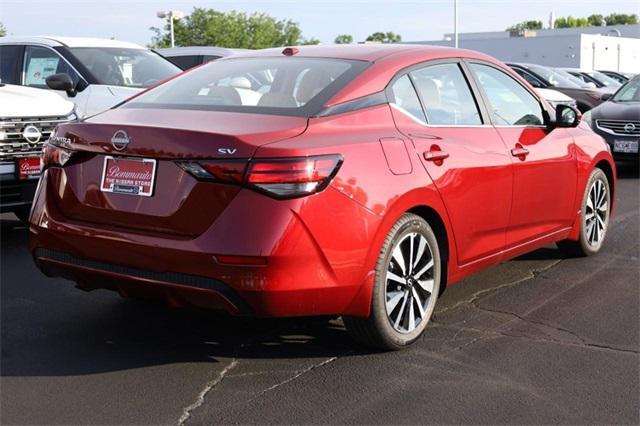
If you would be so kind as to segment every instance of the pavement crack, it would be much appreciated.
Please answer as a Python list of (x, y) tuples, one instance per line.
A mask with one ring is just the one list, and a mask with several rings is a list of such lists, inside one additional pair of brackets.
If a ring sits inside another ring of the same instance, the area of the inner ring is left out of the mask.
[(194, 410), (200, 407), (204, 402), (205, 398), (209, 392), (221, 383), (224, 379), (227, 374), (238, 365), (238, 361), (234, 358), (229, 365), (228, 365), (219, 373), (217, 377), (207, 383), (203, 389), (198, 395), (195, 401), (184, 409), (182, 414), (178, 421), (178, 425), (181, 426), (185, 424), (189, 419)]
[(529, 280), (542, 276), (541, 274), (549, 270), (563, 261), (559, 259), (541, 268), (531, 269), (527, 275), (514, 281), (509, 282), (498, 286), (480, 290), (472, 294), (469, 298), (459, 301), (453, 305), (434, 312), (435, 315), (438, 315), (455, 310), (465, 305), (473, 304), (489, 293), (493, 293), (503, 289), (512, 287)]
[(473, 306), (482, 311), (509, 316), (521, 321), (535, 325), (541, 326), (557, 331), (568, 334), (578, 339), (581, 343), (586, 345), (587, 341), (576, 333), (570, 330), (557, 325), (550, 324), (543, 321), (537, 320), (530, 318), (525, 317), (514, 312), (481, 306), (477, 300), (471, 303)]
[(255, 400), (269, 392), (274, 390), (286, 384), (291, 382), (308, 373), (316, 369), (326, 365), (333, 362), (339, 358), (335, 356), (316, 364), (314, 364), (304, 369), (296, 371), (294, 375), (265, 389), (261, 391), (247, 402), (250, 402)]

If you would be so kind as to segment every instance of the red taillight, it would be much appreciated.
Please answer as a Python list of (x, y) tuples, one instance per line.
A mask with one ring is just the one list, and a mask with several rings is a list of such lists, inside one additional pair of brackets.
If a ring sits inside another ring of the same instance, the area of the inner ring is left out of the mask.
[(246, 184), (278, 198), (292, 198), (307, 195), (318, 192), (324, 189), (338, 170), (343, 158), (338, 155), (324, 155), (299, 158), (255, 160), (250, 163), (246, 175)]
[(323, 190), (330, 182), (337, 172), (342, 162), (342, 157), (338, 155), (321, 155), (317, 156), (270, 159), (255, 159), (248, 162), (246, 160), (196, 161), (178, 163), (183, 169), (198, 179), (226, 183), (240, 184), (267, 194), (276, 198), (293, 198), (312, 194)]
[(41, 155), (41, 167), (42, 171), (50, 167), (62, 167), (70, 160), (73, 153), (72, 151), (65, 149), (49, 143), (46, 143), (43, 147)]

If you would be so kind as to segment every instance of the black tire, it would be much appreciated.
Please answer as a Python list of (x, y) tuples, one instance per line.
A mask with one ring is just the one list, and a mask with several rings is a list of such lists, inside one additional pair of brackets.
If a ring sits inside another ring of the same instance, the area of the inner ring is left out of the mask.
[[(604, 172), (600, 168), (595, 168), (591, 174), (584, 191), (581, 207), (579, 239), (577, 241), (567, 240), (560, 241), (556, 244), (567, 256), (574, 257), (582, 257), (594, 255), (600, 250), (605, 239), (609, 224), (611, 201), (611, 194), (608, 180)], [(598, 187), (605, 189), (603, 201), (606, 205), (604, 210), (595, 209), (590, 205), (594, 203), (590, 197), (596, 194), (591, 191), (596, 191)], [(599, 233), (596, 241), (593, 234), (598, 230)], [(591, 216), (595, 218), (595, 223), (590, 221)], [(600, 231), (600, 224), (602, 224), (602, 231)]]
[[(424, 331), (433, 312), (440, 290), (442, 265), (437, 238), (428, 223), (418, 215), (408, 213), (403, 215), (392, 227), (381, 248), (376, 266), (370, 314), (369, 318), (343, 317), (345, 326), (354, 339), (366, 346), (386, 350), (400, 350), (412, 344)], [(402, 268), (393, 251), (406, 249), (409, 245), (409, 260), (404, 259)], [(388, 278), (389, 274), (404, 279), (404, 283)], [(426, 243), (421, 254), (420, 248), (423, 243), (423, 238)], [(391, 323), (395, 313), (396, 322)], [(387, 306), (391, 306), (389, 314)], [(400, 277), (400, 272), (406, 276)]]
[(18, 219), (25, 224), (29, 222), (29, 219), (31, 207), (29, 206), (24, 206), (26, 207), (21, 207), (17, 209), (13, 212)]

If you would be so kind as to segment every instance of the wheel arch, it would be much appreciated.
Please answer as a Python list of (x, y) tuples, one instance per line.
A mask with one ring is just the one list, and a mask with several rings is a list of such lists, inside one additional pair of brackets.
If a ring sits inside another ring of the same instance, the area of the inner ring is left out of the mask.
[(610, 188), (611, 194), (611, 200), (613, 200), (616, 192), (615, 182), (615, 174), (614, 169), (610, 163), (605, 158), (596, 163), (595, 168), (601, 169), (605, 174)]
[(436, 235), (439, 250), (443, 261), (442, 264), (442, 282), (440, 288), (440, 294), (442, 294), (447, 286), (448, 276), (448, 267), (450, 256), (450, 244), (446, 226), (444, 221), (436, 210), (426, 205), (418, 205), (408, 210), (407, 213), (413, 213), (427, 221)]

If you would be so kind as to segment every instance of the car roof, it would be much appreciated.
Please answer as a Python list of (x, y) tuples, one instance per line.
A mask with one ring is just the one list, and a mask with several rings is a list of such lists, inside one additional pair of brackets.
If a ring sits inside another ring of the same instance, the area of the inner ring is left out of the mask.
[[(319, 57), (352, 60), (360, 60), (374, 62), (390, 55), (406, 54), (412, 56), (416, 54), (440, 56), (448, 53), (457, 52), (467, 52), (468, 56), (483, 55), (476, 52), (468, 51), (461, 49), (454, 49), (449, 47), (414, 44), (394, 44), (373, 43), (369, 44), (329, 45), (298, 46), (294, 48), (299, 51), (293, 56), (300, 57)], [(267, 56), (276, 57), (282, 57), (284, 48), (272, 48), (268, 49), (254, 50), (240, 53), (236, 56), (251, 57), (263, 57)], [(460, 56), (455, 54), (452, 56)]]
[(53, 47), (61, 46), (72, 47), (108, 47), (119, 48), (146, 49), (137, 44), (110, 39), (100, 38), (70, 37), (46, 36), (7, 36), (0, 38), (0, 44), (38, 44)]
[(251, 51), (248, 49), (235, 49), (210, 46), (184, 46), (186, 47), (163, 48), (153, 49), (157, 52), (164, 56), (169, 57), (196, 55), (208, 55), (226, 57), (238, 53)]

